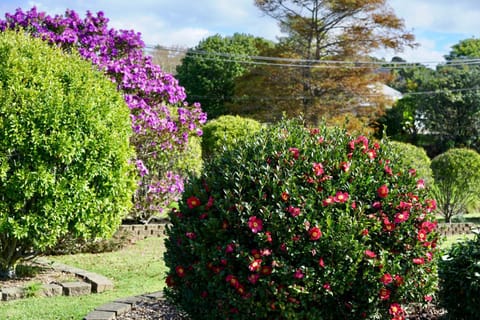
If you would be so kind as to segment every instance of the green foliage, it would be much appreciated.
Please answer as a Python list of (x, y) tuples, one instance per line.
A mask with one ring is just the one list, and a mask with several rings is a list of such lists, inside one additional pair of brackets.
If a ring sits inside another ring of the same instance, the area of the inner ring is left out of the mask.
[(438, 264), (439, 280), (439, 295), (440, 305), (447, 310), (450, 319), (476, 319), (480, 311), (480, 239), (476, 235), (474, 239), (469, 239), (453, 244), (446, 256), (442, 257)]
[(173, 154), (174, 161), (173, 170), (181, 172), (183, 176), (200, 176), (203, 164), (202, 155), (202, 138), (195, 136), (190, 136), (185, 150), (181, 150)]
[[(236, 33), (232, 36), (228, 37), (223, 37), (218, 34), (207, 38), (203, 40), (193, 49), (189, 50), (183, 59), (181, 65), (177, 67), (177, 72), (176, 76), (180, 84), (185, 88), (188, 98), (201, 103), (203, 109), (208, 115), (208, 119), (213, 119), (221, 115), (226, 113), (225, 104), (232, 100), (236, 79), (248, 70), (248, 65), (244, 62), (250, 60), (250, 56), (259, 55), (258, 47), (265, 45), (266, 40), (252, 36), (243, 34)], [(230, 58), (232, 54), (236, 58)]]
[(135, 185), (134, 169), (129, 162), (134, 153), (128, 142), (131, 132), (128, 108), (113, 84), (87, 62), (78, 57), (65, 54), (38, 39), (29, 38), (21, 33), (3, 32), (0, 36), (0, 193), (2, 197), (0, 204), (0, 271), (12, 270), (17, 261), (54, 244), (58, 238), (68, 233), (84, 237), (109, 236), (116, 230), (122, 218), (130, 208)]
[(452, 46), (452, 50), (444, 58), (449, 61), (463, 59), (473, 59), (480, 58), (480, 39), (473, 38), (469, 38), (460, 41), (456, 44)]
[(480, 155), (474, 150), (463, 148), (453, 148), (444, 153), (437, 156), (431, 162), (431, 166), (435, 182), (435, 186), (433, 190), (438, 203), (438, 210), (444, 216), (446, 221), (450, 221), (453, 216), (466, 213), (467, 209), (479, 201), (480, 185)]
[(171, 224), (167, 229), (165, 263), (170, 270), (167, 277), (166, 295), (195, 319), (398, 319), (405, 316), (405, 307), (410, 303), (428, 301), (436, 285), (435, 249), (437, 240), (436, 223), (432, 221), (435, 202), (427, 197), (426, 190), (417, 186), (417, 179), (408, 172), (401, 171), (402, 165), (392, 160), (394, 155), (389, 146), (371, 142), (364, 136), (354, 138), (337, 128), (306, 129), (298, 120), (281, 122), (239, 141), (237, 145), (206, 162), (202, 177), (188, 184), (179, 205), (179, 210), (170, 214)]
[(399, 154), (398, 161), (405, 171), (407, 171), (410, 169), (415, 169), (417, 178), (424, 180), (426, 186), (431, 186), (433, 183), (433, 175), (432, 170), (430, 167), (431, 161), (426, 152), (423, 148), (416, 146), (412, 144), (395, 141), (391, 141), (390, 143), (393, 148), (394, 152)]
[(261, 124), (255, 120), (238, 116), (233, 116), (227, 115), (207, 122), (203, 127), (202, 148), (202, 153), (205, 159), (222, 152), (224, 148), (228, 149), (235, 148), (239, 140), (250, 135), (256, 134), (261, 128)]

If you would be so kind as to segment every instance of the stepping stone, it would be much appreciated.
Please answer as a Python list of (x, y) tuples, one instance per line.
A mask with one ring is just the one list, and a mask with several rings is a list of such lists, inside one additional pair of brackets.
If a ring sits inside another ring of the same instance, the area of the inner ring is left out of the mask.
[(11, 287), (13, 288), (2, 288), (1, 291), (2, 300), (5, 301), (9, 301), (23, 298), (24, 296), (25, 298), (25, 292), (23, 288)]
[(46, 284), (42, 285), (41, 294), (42, 296), (47, 297), (57, 296), (62, 295), (63, 290), (62, 286), (52, 283), (50, 284)]
[(83, 318), (83, 320), (114, 320), (116, 319), (116, 315), (114, 312), (100, 311), (93, 311)]
[(112, 303), (107, 303), (95, 309), (97, 311), (104, 311), (113, 312), (117, 315), (120, 315), (125, 313), (131, 310), (131, 305), (129, 304), (114, 302), (110, 302)]
[(59, 284), (63, 287), (63, 291), (64, 295), (69, 296), (76, 296), (90, 294), (91, 292), (91, 286), (89, 283), (81, 282), (65, 282), (67, 283), (63, 283)]

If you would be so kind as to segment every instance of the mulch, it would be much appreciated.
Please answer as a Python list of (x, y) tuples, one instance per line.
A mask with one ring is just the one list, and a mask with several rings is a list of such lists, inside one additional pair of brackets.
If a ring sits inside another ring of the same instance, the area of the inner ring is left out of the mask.
[[(130, 312), (117, 316), (116, 320), (187, 320), (190, 318), (185, 314), (179, 312), (175, 307), (171, 305), (164, 299), (154, 300), (141, 301), (132, 306), (132, 310)], [(408, 314), (407, 320), (446, 320), (446, 310), (439, 308), (432, 304), (427, 306), (417, 307), (411, 307)]]

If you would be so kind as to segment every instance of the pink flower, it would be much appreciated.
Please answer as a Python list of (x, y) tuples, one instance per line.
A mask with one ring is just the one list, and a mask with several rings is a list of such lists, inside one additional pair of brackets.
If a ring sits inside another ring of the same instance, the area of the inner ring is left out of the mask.
[(407, 221), (409, 217), (409, 213), (407, 211), (403, 211), (401, 212), (396, 214), (394, 220), (395, 223), (401, 223)]
[(295, 207), (291, 206), (289, 206), (287, 210), (291, 215), (293, 217), (298, 217), (296, 216), (300, 215), (300, 208)]
[(396, 286), (400, 286), (403, 285), (404, 281), (403, 277), (399, 275), (395, 275), (394, 278), (395, 284)]
[(429, 199), (425, 200), (425, 201), (427, 209), (428, 212), (432, 212), (433, 211), (437, 208), (437, 204), (435, 200), (433, 199)]
[(251, 274), (247, 277), (249, 282), (253, 284), (256, 284), (258, 280), (260, 277), (260, 275), (258, 274)]
[(412, 260), (414, 264), (421, 265), (425, 263), (424, 258), (415, 258)]
[(376, 257), (376, 253), (370, 250), (365, 250), (364, 253), (367, 258), (371, 258), (372, 259)]
[(338, 191), (335, 196), (334, 198), (334, 202), (340, 203), (344, 203), (348, 200), (349, 196), (350, 195), (346, 192), (344, 193), (340, 191)]
[(424, 297), (424, 301), (427, 302), (431, 302), (433, 300), (432, 296), (428, 295), (425, 295)]
[(373, 149), (371, 149), (367, 151), (367, 157), (368, 155), (369, 159), (373, 159), (372, 160), (376, 158), (376, 154), (377, 155), (375, 150)]
[(227, 244), (225, 251), (226, 253), (230, 253), (234, 252), (235, 246), (234, 244), (230, 243), (231, 244)]
[(262, 261), (261, 259), (254, 259), (249, 265), (249, 269), (251, 272), (255, 272), (260, 270)]
[(323, 288), (328, 291), (331, 291), (331, 287), (329, 283), (325, 283), (324, 285), (323, 283)]
[(227, 275), (225, 279), (232, 287), (237, 288), (241, 285), (240, 284), (238, 280), (235, 276), (231, 275)]
[(401, 314), (403, 313), (403, 309), (401, 307), (398, 303), (394, 303), (390, 305), (389, 312), (390, 314), (395, 316), (396, 315)]
[(297, 148), (291, 147), (293, 148), (289, 148), (289, 151), (292, 155), (294, 159), (298, 159), (299, 157), (299, 149)]
[(390, 294), (391, 294), (390, 290), (389, 290), (385, 288), (381, 288), (379, 292), (379, 298), (382, 300), (388, 300), (390, 298)]
[(248, 222), (248, 226), (251, 230), (253, 233), (257, 233), (263, 230), (263, 223), (261, 219), (260, 219), (255, 216), (253, 216), (249, 218)]
[(311, 227), (308, 232), (309, 234), (310, 240), (315, 241), (319, 239), (322, 235), (322, 234), (321, 230), (317, 227)]
[(387, 186), (385, 185), (383, 185), (377, 189), (377, 193), (380, 198), (386, 198), (388, 195), (389, 191)]
[(424, 179), (419, 179), (417, 182), (417, 189), (425, 189), (425, 184)]
[(320, 258), (318, 262), (319, 266), (323, 268), (325, 267), (325, 264), (323, 258)]
[(421, 242), (425, 242), (427, 238), (427, 231), (423, 229), (420, 229), (417, 234), (417, 239)]
[(348, 172), (350, 168), (351, 164), (350, 162), (341, 162), (340, 165), (341, 170), (345, 172)]
[(330, 196), (328, 198), (323, 200), (322, 203), (323, 206), (325, 207), (334, 203), (335, 201), (334, 202), (334, 197)]
[(298, 279), (302, 279), (304, 276), (304, 275), (301, 269), (297, 269), (294, 274), (294, 278)]
[(324, 172), (323, 165), (320, 163), (313, 163), (313, 170), (315, 175), (318, 176), (322, 175)]
[(393, 278), (389, 273), (385, 273), (385, 275), (384, 273), (380, 279), (380, 282), (385, 285), (387, 285), (393, 282)]
[(194, 239), (196, 238), (196, 234), (193, 232), (186, 232), (186, 237), (193, 240)]

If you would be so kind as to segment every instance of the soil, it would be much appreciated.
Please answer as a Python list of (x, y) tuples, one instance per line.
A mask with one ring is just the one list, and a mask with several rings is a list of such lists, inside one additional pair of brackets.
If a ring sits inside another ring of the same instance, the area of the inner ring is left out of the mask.
[(16, 278), (12, 279), (0, 279), (0, 288), (9, 288), (13, 287), (24, 288), (29, 285), (36, 284), (45, 284), (65, 282), (71, 281), (75, 279), (75, 276), (70, 273), (68, 273), (56, 270), (55, 269), (42, 266), (30, 262), (22, 265), (20, 269), (23, 271), (19, 272), (17, 271), (18, 274)]

